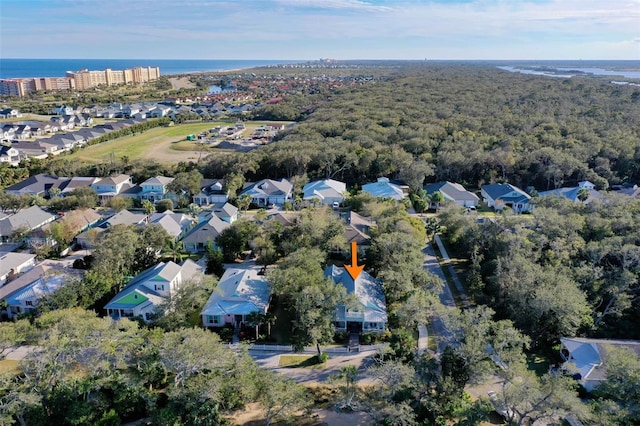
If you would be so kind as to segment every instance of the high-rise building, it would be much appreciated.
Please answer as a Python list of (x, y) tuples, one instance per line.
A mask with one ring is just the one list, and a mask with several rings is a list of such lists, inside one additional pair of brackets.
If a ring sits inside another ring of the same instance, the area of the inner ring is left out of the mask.
[(108, 86), (122, 84), (140, 84), (159, 79), (160, 75), (159, 67), (136, 67), (136, 68), (120, 70), (112, 70), (108, 68), (103, 71), (83, 69), (75, 72), (67, 71), (65, 77), (19, 78), (0, 80), (0, 95), (22, 97), (31, 92), (39, 90), (59, 91), (68, 90), (76, 90), (80, 91), (102, 85)]

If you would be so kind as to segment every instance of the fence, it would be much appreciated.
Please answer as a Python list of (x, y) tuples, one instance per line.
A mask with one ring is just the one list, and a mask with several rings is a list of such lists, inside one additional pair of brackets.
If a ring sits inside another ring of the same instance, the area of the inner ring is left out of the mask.
[[(293, 352), (292, 346), (288, 345), (280, 345), (258, 344), (248, 345), (248, 350), (283, 352)], [(389, 344), (378, 344), (376, 345), (360, 345), (358, 352), (364, 352), (375, 351), (386, 348)], [(334, 353), (349, 353), (349, 349), (346, 347), (321, 347), (321, 351), (329, 354)], [(309, 352), (314, 353), (318, 351), (315, 347), (305, 347), (302, 352)], [(238, 344), (226, 344), (227, 347), (233, 348), (238, 347)]]

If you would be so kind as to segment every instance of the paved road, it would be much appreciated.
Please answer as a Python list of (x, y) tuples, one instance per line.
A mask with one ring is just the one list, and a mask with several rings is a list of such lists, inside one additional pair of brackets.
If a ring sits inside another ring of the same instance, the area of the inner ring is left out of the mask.
[(436, 243), (444, 261), (449, 271), (452, 280), (460, 296), (461, 303), (465, 307), (469, 307), (470, 305), (469, 299), (463, 286), (455, 270), (452, 265), (448, 254), (445, 247), (441, 240), (439, 235), (436, 234), (434, 237)]
[(271, 370), (288, 377), (299, 383), (307, 385), (320, 383), (328, 381), (330, 376), (334, 375), (340, 372), (340, 368), (347, 365), (355, 365), (358, 369), (357, 383), (363, 385), (372, 385), (375, 381), (368, 369), (373, 363), (373, 356), (377, 352), (373, 351), (354, 353), (343, 353), (329, 354), (330, 357), (324, 368), (283, 368), (279, 367), (279, 361), (280, 355), (296, 355), (290, 352), (282, 352), (250, 350), (249, 353), (260, 367)]
[[(424, 260), (423, 265), (424, 269), (440, 278), (443, 282), (443, 286), (439, 296), (441, 302), (444, 307), (448, 309), (456, 309), (455, 301), (443, 272), (431, 244), (427, 244), (423, 249)], [(431, 320), (431, 324), (437, 338), (437, 342), (438, 352), (442, 352), (451, 338), (451, 334), (446, 328), (442, 319), (438, 316), (433, 316)]]

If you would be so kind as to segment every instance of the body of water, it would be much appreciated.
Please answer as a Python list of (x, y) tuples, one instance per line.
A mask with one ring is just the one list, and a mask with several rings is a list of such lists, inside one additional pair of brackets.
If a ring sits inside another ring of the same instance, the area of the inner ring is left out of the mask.
[(512, 63), (504, 63), (497, 66), (499, 68), (507, 71), (533, 75), (541, 75), (550, 77), (567, 78), (575, 76), (614, 76), (635, 79), (640, 79), (640, 61), (629, 60), (619, 61), (515, 61)]
[(222, 71), (251, 68), (264, 66), (305, 62), (300, 60), (193, 60), (141, 59), (10, 59), (0, 58), (0, 78), (51, 77), (64, 77), (67, 71), (77, 71), (85, 68), (91, 70), (103, 70), (107, 68), (118, 70), (137, 67), (159, 67), (161, 75), (169, 75), (213, 71)]

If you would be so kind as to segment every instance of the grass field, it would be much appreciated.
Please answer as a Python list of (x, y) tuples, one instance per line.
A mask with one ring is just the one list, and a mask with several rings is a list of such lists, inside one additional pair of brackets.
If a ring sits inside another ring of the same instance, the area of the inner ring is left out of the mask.
[(318, 359), (317, 355), (281, 355), (279, 359), (279, 367), (300, 368), (315, 368), (322, 367), (322, 364), (318, 364)]
[[(152, 159), (161, 163), (176, 163), (182, 161), (196, 161), (214, 152), (223, 155), (233, 151), (218, 149), (186, 140), (187, 135), (200, 133), (217, 126), (234, 125), (230, 122), (208, 122), (204, 123), (198, 122), (169, 127), (161, 127), (152, 129), (143, 133), (124, 137), (85, 148), (65, 157), (69, 159), (92, 163), (100, 162), (110, 158), (119, 158), (126, 157), (130, 160), (141, 159)], [(246, 122), (245, 135), (249, 135), (256, 128), (269, 122)]]

